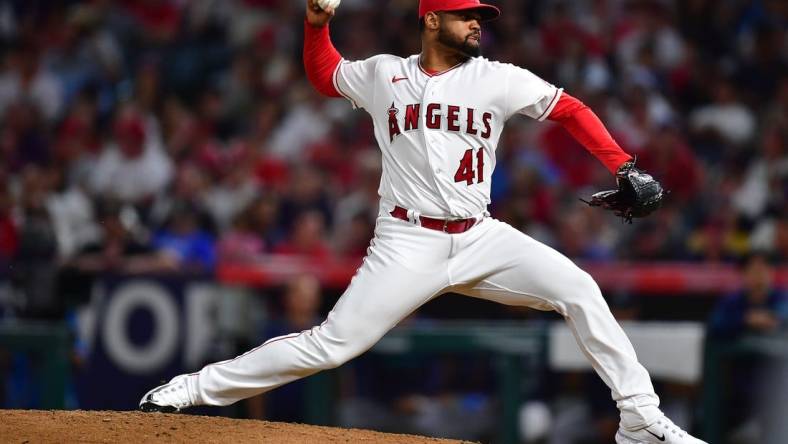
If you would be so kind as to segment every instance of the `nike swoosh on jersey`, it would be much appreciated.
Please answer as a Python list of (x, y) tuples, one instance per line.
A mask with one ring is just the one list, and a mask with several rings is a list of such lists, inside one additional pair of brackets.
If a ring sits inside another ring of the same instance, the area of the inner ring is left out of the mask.
[(392, 80), (392, 83), (396, 83), (403, 80), (408, 80), (408, 78), (407, 77), (403, 77), (399, 78), (395, 76), (394, 76)]

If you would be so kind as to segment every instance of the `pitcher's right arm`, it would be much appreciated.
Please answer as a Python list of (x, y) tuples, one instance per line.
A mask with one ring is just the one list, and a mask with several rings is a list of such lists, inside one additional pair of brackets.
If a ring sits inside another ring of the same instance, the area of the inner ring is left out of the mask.
[(336, 12), (332, 9), (324, 11), (317, 5), (316, 0), (307, 0), (306, 9), (303, 58), (307, 77), (315, 89), (322, 94), (329, 97), (342, 97), (333, 82), (333, 75), (342, 58), (330, 40), (328, 24)]

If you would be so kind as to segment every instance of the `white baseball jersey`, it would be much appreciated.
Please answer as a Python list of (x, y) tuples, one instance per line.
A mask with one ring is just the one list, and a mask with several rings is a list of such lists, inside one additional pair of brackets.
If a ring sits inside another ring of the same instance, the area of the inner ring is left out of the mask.
[(380, 55), (361, 61), (342, 61), (334, 72), (335, 88), (356, 107), (364, 108), (373, 118), (376, 138), (383, 154), (382, 174), (379, 192), (383, 199), (425, 215), (439, 217), (470, 217), (484, 213), (490, 201), (490, 183), (495, 164), (495, 151), (505, 122), (516, 113), (542, 120), (548, 116), (557, 102), (562, 91), (528, 71), (514, 65), (491, 61), (480, 57), (471, 59), (443, 72), (430, 75), (421, 67), (419, 54), (404, 58), (390, 55)]

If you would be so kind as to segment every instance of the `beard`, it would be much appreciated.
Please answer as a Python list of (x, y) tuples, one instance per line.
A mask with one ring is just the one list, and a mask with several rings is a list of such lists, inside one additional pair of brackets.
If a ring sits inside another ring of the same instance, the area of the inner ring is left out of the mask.
[(481, 54), (481, 46), (480, 41), (475, 45), (470, 42), (471, 35), (466, 36), (464, 39), (450, 34), (440, 27), (438, 34), (438, 41), (442, 44), (457, 51), (463, 55), (470, 58), (475, 57), (479, 57)]

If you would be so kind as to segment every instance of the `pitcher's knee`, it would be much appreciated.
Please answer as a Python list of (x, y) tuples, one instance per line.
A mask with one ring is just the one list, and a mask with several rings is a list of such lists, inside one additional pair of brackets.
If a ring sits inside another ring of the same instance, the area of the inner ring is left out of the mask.
[(325, 363), (324, 369), (331, 369), (336, 368), (342, 365), (354, 357), (347, 353), (335, 353), (337, 352), (327, 355), (324, 361)]
[(568, 282), (569, 287), (565, 298), (565, 305), (569, 311), (582, 310), (591, 307), (605, 306), (607, 305), (597, 284), (589, 274), (579, 269), (578, 272)]
[(332, 369), (340, 366), (358, 356), (371, 347), (375, 343), (363, 338), (360, 338), (332, 344), (324, 349), (324, 361), (325, 369)]

